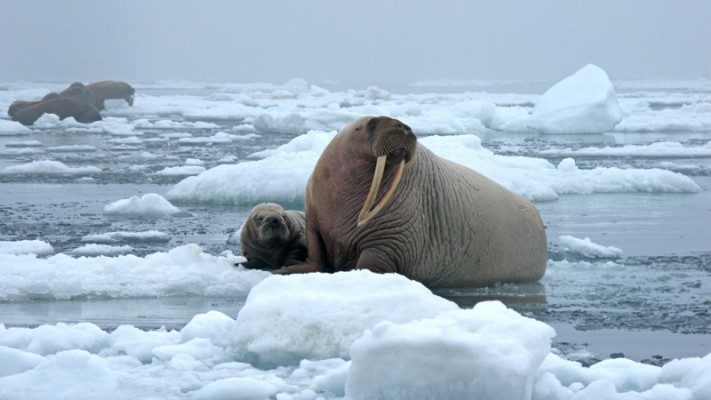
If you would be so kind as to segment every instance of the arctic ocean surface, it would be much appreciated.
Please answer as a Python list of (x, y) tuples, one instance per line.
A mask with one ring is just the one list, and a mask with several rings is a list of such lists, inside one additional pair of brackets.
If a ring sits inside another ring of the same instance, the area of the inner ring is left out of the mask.
[[(711, 84), (707, 81), (610, 81), (604, 71), (590, 64), (547, 89), (527, 90), (520, 82), (472, 87), (422, 81), (399, 93), (380, 88), (350, 89), (315, 85), (298, 79), (283, 84), (178, 82), (168, 81), (138, 83), (134, 108), (120, 101), (109, 102), (103, 121), (84, 125), (47, 114), (29, 128), (0, 116), (0, 399), (85, 398), (237, 398), (241, 399), (440, 398), (545, 399), (711, 399)], [(502, 284), (487, 288), (431, 291), (402, 277), (377, 275), (362, 271), (336, 274), (278, 277), (233, 266), (242, 259), (236, 235), (250, 208), (261, 201), (276, 201), (290, 208), (303, 209), (303, 187), (319, 155), (336, 131), (362, 115), (388, 115), (407, 122), (423, 144), (440, 155), (477, 170), (533, 201), (546, 223), (550, 255), (546, 276), (536, 284)], [(16, 100), (30, 100), (64, 88), (66, 84), (15, 82), (0, 84), (0, 110)]]

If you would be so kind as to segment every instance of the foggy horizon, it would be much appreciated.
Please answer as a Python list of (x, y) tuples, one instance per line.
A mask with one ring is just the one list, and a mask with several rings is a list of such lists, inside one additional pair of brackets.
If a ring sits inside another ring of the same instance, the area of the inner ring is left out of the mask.
[(314, 84), (333, 83), (354, 86), (386, 86), (433, 80), (485, 80), (558, 81), (590, 63), (600, 66), (614, 80), (639, 79), (665, 80), (711, 78), (711, 23), (711, 2), (628, 1), (622, 2), (607, 0), (592, 3), (553, 1), (538, 3), (445, 1), (436, 3), (400, 0), (387, 2), (270, 1), (258, 2), (213, 1), (209, 3), (157, 1), (92, 2), (76, 0), (54, 2), (9, 0), (0, 5), (0, 29), (5, 39), (0, 44), (0, 81), (70, 82), (109, 79), (144, 82), (166, 79), (211, 82), (261, 82), (282, 83), (298, 77)]

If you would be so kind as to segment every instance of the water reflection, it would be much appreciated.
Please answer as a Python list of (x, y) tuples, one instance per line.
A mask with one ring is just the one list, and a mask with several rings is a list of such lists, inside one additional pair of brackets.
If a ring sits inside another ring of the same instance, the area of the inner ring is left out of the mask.
[(546, 288), (541, 282), (530, 282), (528, 283), (515, 283), (499, 284), (492, 286), (481, 288), (461, 288), (439, 289), (433, 291), (435, 294), (454, 302), (461, 308), (472, 308), (478, 303), (484, 301), (496, 300), (500, 301), (509, 307), (519, 312), (537, 312), (546, 311), (548, 304)]

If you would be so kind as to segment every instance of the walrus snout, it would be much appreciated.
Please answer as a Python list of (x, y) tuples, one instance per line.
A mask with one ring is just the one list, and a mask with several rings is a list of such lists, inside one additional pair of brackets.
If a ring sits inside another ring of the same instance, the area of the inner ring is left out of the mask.
[(384, 155), (388, 156), (389, 161), (395, 164), (404, 159), (406, 162), (410, 162), (415, 153), (417, 139), (409, 126), (403, 123), (398, 120), (387, 117), (376, 117), (370, 119), (366, 127), (373, 141), (372, 146), (373, 153), (377, 158)]
[[(374, 174), (369, 192), (357, 219), (357, 227), (373, 219), (384, 208), (391, 199), (401, 180), (404, 170), (405, 164), (411, 161), (416, 151), (417, 140), (410, 127), (398, 120), (387, 117), (375, 117), (368, 121), (366, 128), (373, 142), (372, 147), (373, 153), (377, 158)], [(396, 168), (395, 174), (391, 183), (390, 187), (377, 205), (373, 206), (378, 193), (385, 169), (387, 164)]]
[(277, 215), (274, 215), (264, 218), (263, 223), (265, 225), (273, 227), (277, 227), (284, 224), (284, 221), (282, 217)]
[(262, 216), (259, 222), (259, 235), (262, 240), (266, 241), (277, 240), (281, 240), (289, 236), (288, 227), (285, 220), (281, 215), (275, 214), (269, 214), (271, 215)]

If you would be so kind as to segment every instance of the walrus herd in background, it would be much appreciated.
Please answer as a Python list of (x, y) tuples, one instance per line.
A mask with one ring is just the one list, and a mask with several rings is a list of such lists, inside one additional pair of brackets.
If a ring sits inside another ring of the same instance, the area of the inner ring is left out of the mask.
[[(399, 121), (388, 117), (363, 117), (345, 127), (333, 138), (320, 157), (305, 189), (305, 232), (307, 252), (299, 263), (282, 264), (272, 273), (281, 274), (316, 272), (331, 272), (362, 269), (383, 273), (398, 273), (432, 288), (487, 286), (499, 282), (537, 281), (544, 275), (547, 261), (547, 242), (545, 230), (540, 214), (529, 201), (469, 168), (439, 157), (418, 142), (410, 127)], [(241, 236), (253, 236), (255, 231), (242, 228)], [(388, 188), (383, 195), (380, 191), (381, 185)]]
[(100, 111), (104, 109), (104, 101), (108, 99), (125, 99), (130, 106), (132, 106), (135, 91), (133, 87), (125, 82), (110, 80), (105, 80), (84, 85), (78, 82), (72, 84), (66, 89), (59, 93), (49, 93), (40, 100), (30, 101), (19, 100), (12, 103), (7, 110), (8, 116), (24, 125), (31, 125), (45, 113), (55, 114), (62, 120), (68, 117), (73, 117), (77, 122), (86, 123), (102, 120)]

